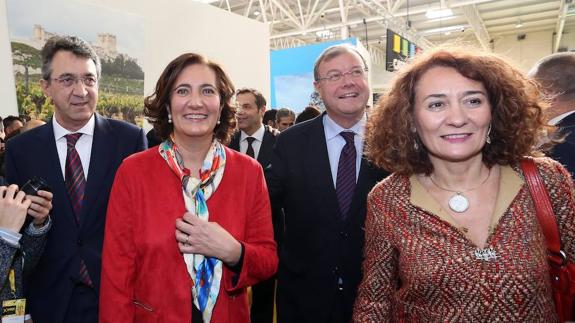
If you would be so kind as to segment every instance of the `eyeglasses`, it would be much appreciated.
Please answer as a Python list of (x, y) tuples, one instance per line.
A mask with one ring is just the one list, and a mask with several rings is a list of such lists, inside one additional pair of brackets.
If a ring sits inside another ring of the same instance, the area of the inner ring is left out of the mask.
[(97, 83), (97, 78), (94, 76), (88, 75), (90, 76), (82, 76), (80, 77), (72, 75), (65, 75), (58, 78), (52, 78), (51, 80), (57, 81), (58, 83), (64, 87), (70, 87), (74, 85), (79, 81), (81, 81), (85, 87), (94, 87)]
[(360, 69), (362, 68), (351, 69), (353, 70), (344, 73), (340, 72), (334, 72), (327, 75), (326, 77), (318, 78), (318, 81), (326, 80), (330, 82), (337, 82), (341, 80), (344, 76), (349, 75), (353, 78), (355, 78), (364, 77), (366, 72), (368, 72), (367, 68)]

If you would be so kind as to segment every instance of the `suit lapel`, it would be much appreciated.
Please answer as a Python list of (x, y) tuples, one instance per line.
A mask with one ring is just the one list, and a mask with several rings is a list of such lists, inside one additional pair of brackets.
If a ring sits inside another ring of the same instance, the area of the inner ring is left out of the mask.
[(265, 169), (270, 162), (270, 158), (272, 153), (273, 147), (275, 141), (274, 138), (275, 138), (273, 134), (268, 130), (268, 126), (264, 126), (264, 134), (258, 155), (258, 161)]
[(88, 177), (86, 185), (85, 197), (80, 218), (80, 225), (86, 222), (90, 213), (91, 208), (93, 208), (99, 194), (102, 190), (101, 186), (104, 184), (110, 166), (117, 150), (115, 148), (118, 142), (113, 137), (113, 133), (108, 121), (96, 114), (95, 119), (94, 136), (92, 144), (90, 161)]
[(323, 124), (323, 118), (320, 116), (312, 121), (312, 126), (307, 133), (307, 138), (304, 138), (304, 143), (307, 143), (305, 156), (310, 156), (306, 162), (310, 165), (307, 168), (307, 180), (310, 181), (306, 184), (312, 186), (315, 193), (318, 197), (318, 203), (327, 210), (323, 214), (327, 213), (339, 220), (341, 219), (337, 197), (332, 177), (330, 164), (328, 155), (327, 146)]

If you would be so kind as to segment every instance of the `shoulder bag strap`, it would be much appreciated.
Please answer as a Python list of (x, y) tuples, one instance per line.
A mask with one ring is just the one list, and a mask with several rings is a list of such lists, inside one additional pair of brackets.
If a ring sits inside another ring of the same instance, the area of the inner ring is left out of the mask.
[(548, 193), (545, 187), (542, 179), (537, 169), (534, 161), (530, 158), (524, 158), (520, 163), (524, 173), (524, 177), (526, 181), (532, 197), (535, 207), (538, 220), (544, 234), (550, 255), (549, 260), (555, 264), (560, 265), (563, 263), (560, 238), (558, 228)]

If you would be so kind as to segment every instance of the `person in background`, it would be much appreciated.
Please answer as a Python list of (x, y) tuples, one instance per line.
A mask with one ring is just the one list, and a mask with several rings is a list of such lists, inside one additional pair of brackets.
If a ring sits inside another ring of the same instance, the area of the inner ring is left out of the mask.
[(313, 106), (307, 106), (302, 112), (298, 114), (295, 120), (295, 124), (298, 124), (305, 121), (310, 120), (322, 114), (321, 113), (321, 112), (317, 107)]
[[(4, 186), (5, 184), (2, 179), (0, 185), (0, 301), (3, 312), (2, 316), (6, 315), (9, 311), (4, 305), (13, 300), (13, 305), (23, 303), (25, 308), (25, 299), (23, 285), (24, 276), (34, 268), (42, 254), (46, 242), (46, 238), (51, 226), (49, 215), (51, 208), (52, 193), (42, 190), (38, 190), (38, 196), (26, 195), (25, 191), (19, 191), (17, 185)], [(25, 221), (28, 213), (32, 220)], [(28, 314), (26, 322), (31, 322)]]
[(21, 128), (22, 128), (24, 124), (24, 120), (18, 116), (14, 116), (10, 115), (2, 120), (5, 136), (5, 141), (9, 140), (11, 138), (19, 133), (20, 129)]
[(162, 140), (160, 145), (126, 159), (120, 167), (114, 183), (109, 204), (103, 255), (101, 295), (101, 322), (202, 322), (207, 323), (250, 322), (250, 318), (246, 288), (272, 276), (277, 268), (276, 245), (273, 238), (270, 204), (262, 168), (255, 159), (225, 147), (235, 126), (235, 111), (230, 101), (234, 94), (234, 88), (229, 78), (219, 65), (197, 54), (185, 53), (170, 62), (157, 81), (154, 93), (145, 99), (145, 114)]
[(36, 119), (32, 119), (28, 121), (27, 121), (25, 125), (20, 129), (20, 133), (23, 133), (30, 130), (45, 124), (47, 123), (43, 121)]
[(427, 52), (418, 57), (395, 76), (389, 91), (374, 110), (367, 127), (367, 156), (373, 163), (394, 172), (372, 190), (368, 198), (368, 213), (365, 225), (364, 278), (359, 288), (354, 310), (353, 322), (453, 322), (553, 322), (557, 320), (551, 289), (546, 242), (538, 222), (532, 198), (519, 163), (523, 158), (533, 158), (550, 196), (559, 227), (562, 245), (569, 263), (575, 259), (575, 194), (569, 173), (558, 163), (537, 153), (536, 146), (540, 138), (554, 130), (543, 123), (542, 106), (536, 86), (521, 72), (494, 54), (450, 48)]
[(361, 266), (364, 237), (363, 224), (365, 216), (365, 203), (367, 194), (375, 184), (385, 176), (385, 172), (374, 167), (363, 158), (363, 134), (367, 115), (365, 109), (370, 94), (366, 63), (356, 48), (346, 45), (336, 45), (326, 49), (317, 59), (314, 68), (314, 85), (326, 107), (326, 112), (314, 120), (291, 127), (278, 136), (273, 152), (271, 166), (265, 170), (273, 211), (283, 209), (285, 216), (285, 228), (280, 256), (277, 295), (278, 323), (328, 322), (335, 323), (350, 323), (357, 287), (362, 277)]
[(28, 278), (27, 301), (32, 317), (37, 323), (98, 322), (98, 300), (100, 281), (102, 244), (104, 237), (104, 225), (110, 191), (116, 170), (124, 158), (146, 148), (146, 141), (143, 130), (131, 124), (102, 117), (96, 111), (101, 70), (100, 61), (95, 51), (86, 41), (74, 36), (54, 36), (47, 41), (42, 50), (42, 75), (41, 86), (45, 95), (54, 103), (54, 115), (50, 122), (14, 137), (7, 142), (5, 162), (7, 182), (22, 185), (31, 178), (38, 177), (44, 179), (54, 194), (52, 215), (53, 225), (47, 237), (46, 246), (37, 266)]
[(295, 113), (291, 110), (288, 108), (282, 108), (277, 110), (276, 118), (276, 122), (277, 128), (280, 132), (285, 130), (290, 127), (294, 125), (295, 117)]
[(276, 123), (275, 123), (277, 111), (279, 111), (276, 109), (268, 109), (264, 114), (263, 116), (262, 123), (272, 128), (276, 128)]
[(539, 83), (550, 100), (550, 106), (546, 109), (545, 114), (548, 119), (548, 124), (556, 126), (561, 131), (558, 137), (562, 138), (562, 142), (554, 146), (551, 150), (549, 156), (562, 163), (570, 172), (575, 180), (575, 52), (565, 52), (563, 53), (556, 53), (545, 57), (536, 63), (529, 73), (529, 76)]

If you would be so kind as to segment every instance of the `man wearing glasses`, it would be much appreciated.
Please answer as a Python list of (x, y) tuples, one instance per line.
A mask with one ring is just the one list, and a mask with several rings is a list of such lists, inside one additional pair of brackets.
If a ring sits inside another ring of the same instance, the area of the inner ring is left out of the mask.
[(285, 229), (283, 247), (280, 251), (280, 264), (278, 274), (278, 323), (299, 322), (329, 322), (339, 323), (350, 322), (357, 287), (362, 277), (361, 265), (363, 252), (364, 233), (362, 229), (366, 211), (366, 197), (371, 188), (384, 177), (384, 172), (375, 168), (362, 158), (364, 128), (366, 121), (366, 106), (370, 94), (366, 64), (360, 53), (354, 48), (347, 45), (338, 45), (327, 48), (317, 59), (314, 69), (314, 85), (325, 105), (327, 111), (312, 121), (296, 125), (283, 132), (277, 139), (271, 164), (266, 175), (273, 210), (283, 208), (285, 215)]
[(54, 116), (50, 122), (20, 135), (9, 141), (6, 150), (6, 176), (9, 183), (21, 185), (29, 179), (35, 177), (43, 178), (51, 189), (54, 196), (51, 218), (53, 222), (42, 257), (27, 281), (27, 306), (35, 322), (98, 322), (98, 292), (100, 281), (101, 257), (106, 210), (111, 187), (117, 169), (123, 159), (134, 153), (145, 149), (147, 144), (142, 129), (127, 123), (102, 117), (96, 113), (101, 67), (98, 56), (88, 43), (78, 37), (56, 36), (47, 41), (42, 50), (42, 76), (41, 85), (45, 95), (51, 99), (55, 107)]

